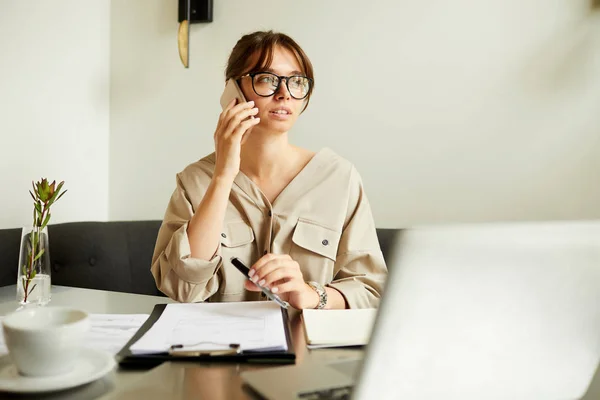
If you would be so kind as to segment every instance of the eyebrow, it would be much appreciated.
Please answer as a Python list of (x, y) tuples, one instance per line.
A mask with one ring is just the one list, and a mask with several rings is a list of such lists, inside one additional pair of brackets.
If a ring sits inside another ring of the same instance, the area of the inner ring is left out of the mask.
[[(290, 72), (289, 76), (298, 75), (303, 75), (305, 74), (301, 71), (295, 70)], [(265, 72), (269, 72), (277, 75), (277, 74), (273, 69), (269, 68), (264, 68), (263, 71)]]

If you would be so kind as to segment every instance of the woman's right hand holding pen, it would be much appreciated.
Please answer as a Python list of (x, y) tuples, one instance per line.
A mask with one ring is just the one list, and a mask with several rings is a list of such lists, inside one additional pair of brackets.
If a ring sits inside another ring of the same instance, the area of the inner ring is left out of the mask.
[(240, 168), (240, 161), (241, 147), (253, 127), (260, 122), (260, 117), (250, 118), (258, 113), (258, 108), (254, 108), (254, 101), (240, 103), (236, 105), (236, 101), (234, 98), (221, 113), (218, 122), (214, 135), (216, 160), (215, 173), (214, 177), (224, 178), (233, 181), (238, 173)]

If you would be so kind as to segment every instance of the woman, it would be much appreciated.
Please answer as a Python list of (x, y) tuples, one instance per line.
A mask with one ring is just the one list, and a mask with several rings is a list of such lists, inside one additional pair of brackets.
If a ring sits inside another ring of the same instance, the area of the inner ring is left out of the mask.
[(315, 153), (288, 143), (288, 133), (298, 117), (307, 107), (313, 88), (313, 70), (310, 60), (296, 42), (286, 35), (269, 31), (245, 35), (238, 41), (228, 60), (225, 79), (236, 79), (247, 100), (237, 105), (234, 99), (221, 113), (214, 135), (215, 152), (187, 167), (177, 175), (177, 186), (170, 200), (157, 240), (151, 269), (159, 290), (180, 302), (264, 300), (262, 292), (229, 262), (235, 256), (250, 267), (251, 280), (271, 289), (295, 308), (356, 308), (377, 307), (387, 271), (379, 246), (370, 207), (359, 176), (353, 165), (327, 148)]

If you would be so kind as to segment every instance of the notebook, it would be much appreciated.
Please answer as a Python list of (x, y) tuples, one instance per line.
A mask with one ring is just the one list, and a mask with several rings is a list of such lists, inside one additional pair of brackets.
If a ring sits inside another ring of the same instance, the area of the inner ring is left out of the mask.
[(305, 309), (303, 312), (303, 318), (307, 347), (311, 349), (318, 348), (335, 347), (362, 346), (368, 344), (377, 312), (377, 309), (326, 310), (319, 310)]

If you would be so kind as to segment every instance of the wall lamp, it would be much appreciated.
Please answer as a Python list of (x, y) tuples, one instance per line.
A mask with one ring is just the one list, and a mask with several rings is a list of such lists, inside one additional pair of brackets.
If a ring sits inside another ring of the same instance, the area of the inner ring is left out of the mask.
[(189, 46), (190, 24), (197, 23), (213, 22), (213, 0), (178, 0), (178, 19), (179, 25), (177, 37), (179, 56), (185, 68), (189, 68)]

